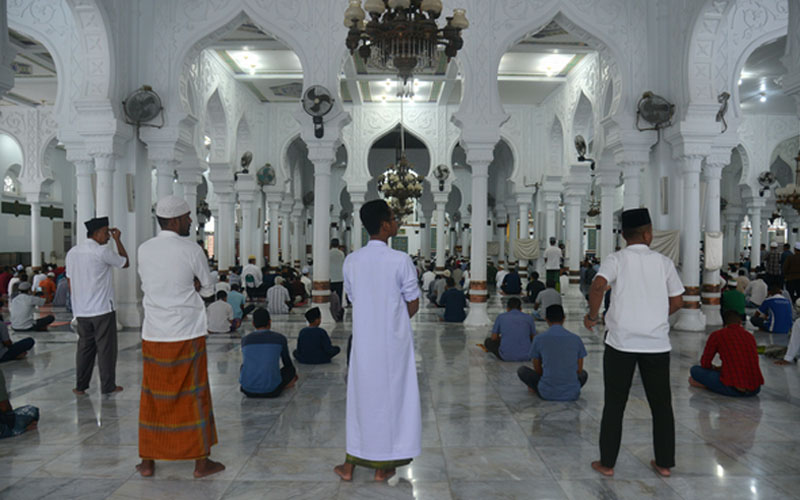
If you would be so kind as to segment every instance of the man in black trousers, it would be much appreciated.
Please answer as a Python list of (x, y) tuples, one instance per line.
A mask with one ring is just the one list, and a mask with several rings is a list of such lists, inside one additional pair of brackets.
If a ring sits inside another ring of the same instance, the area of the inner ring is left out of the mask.
[(675, 442), (674, 420), (669, 379), (670, 343), (668, 317), (683, 306), (682, 295), (685, 291), (671, 259), (648, 248), (654, 236), (651, 221), (647, 208), (625, 210), (622, 214), (622, 228), (627, 247), (606, 257), (592, 283), (589, 295), (589, 312), (584, 318), (584, 326), (590, 330), (597, 324), (599, 311), (606, 287), (611, 286), (611, 305), (605, 317), (606, 328), (604, 360), (604, 388), (605, 402), (602, 417), (599, 443), (601, 459), (591, 464), (594, 469), (606, 476), (612, 476), (620, 447), (624, 412), (635, 369), (638, 365), (652, 416), (655, 459), (650, 464), (659, 475), (667, 477), (674, 466)]

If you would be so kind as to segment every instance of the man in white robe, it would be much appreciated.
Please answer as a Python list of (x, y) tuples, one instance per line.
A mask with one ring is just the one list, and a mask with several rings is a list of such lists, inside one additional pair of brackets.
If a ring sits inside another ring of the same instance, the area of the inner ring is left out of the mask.
[(375, 469), (375, 481), (382, 481), (394, 476), (396, 466), (406, 465), (421, 452), (421, 411), (413, 344), (413, 333), (410, 320), (419, 309), (419, 293), (416, 270), (408, 254), (388, 248), (387, 240), (398, 233), (398, 224), (385, 200), (375, 200), (362, 205), (360, 216), (364, 227), (370, 235), (369, 244), (346, 257), (343, 270), (344, 288), (353, 305), (353, 337), (348, 379), (346, 421), (346, 460), (334, 470), (344, 480), (352, 480), (354, 466), (359, 465)]

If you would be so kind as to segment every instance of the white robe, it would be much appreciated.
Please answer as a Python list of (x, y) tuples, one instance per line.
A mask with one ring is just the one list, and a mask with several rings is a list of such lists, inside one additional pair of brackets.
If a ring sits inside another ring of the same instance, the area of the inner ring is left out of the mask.
[(350, 254), (343, 265), (344, 288), (353, 305), (353, 339), (347, 391), (346, 430), (346, 450), (348, 454), (365, 460), (384, 461), (408, 459), (421, 454), (421, 412), (411, 325), (406, 303), (419, 298), (416, 269), (408, 255), (390, 248), (382, 241), (370, 240), (366, 246)]

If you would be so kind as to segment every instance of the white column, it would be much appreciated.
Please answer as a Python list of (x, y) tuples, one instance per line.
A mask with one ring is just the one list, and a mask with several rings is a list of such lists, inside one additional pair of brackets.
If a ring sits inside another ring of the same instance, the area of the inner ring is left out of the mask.
[(726, 263), (735, 262), (739, 262), (741, 248), (740, 247), (740, 231), (743, 214), (737, 210), (728, 207), (726, 210), (726, 229), (724, 238), (726, 254), (725, 259)]
[[(269, 264), (270, 268), (274, 269), (279, 267), (279, 217), (280, 197), (280, 193), (271, 193), (267, 192), (267, 199), (269, 222)], [(314, 262), (314, 271), (316, 272), (318, 263), (315, 257)]]
[(219, 220), (216, 221), (215, 229), (216, 235), (219, 239), (217, 248), (218, 254), (218, 270), (221, 272), (226, 272), (233, 266), (234, 260), (234, 200), (235, 194), (232, 190), (232, 182), (230, 182), (229, 191), (217, 192), (218, 203), (219, 207)]
[(622, 163), (624, 190), (624, 196), (623, 205), (624, 209), (639, 208), (641, 205), (641, 197), (640, 188), (642, 163), (637, 162)]
[(508, 222), (510, 226), (509, 231), (509, 242), (507, 246), (507, 252), (508, 254), (507, 261), (509, 269), (516, 265), (517, 260), (514, 252), (516, 244), (516, 240), (518, 239), (517, 224), (517, 211), (514, 205), (508, 206), (507, 204)]
[(618, 184), (619, 172), (599, 172), (597, 176), (597, 182), (601, 189), (600, 194), (601, 209), (600, 220), (601, 225), (600, 232), (600, 257), (601, 261), (606, 258), (609, 254), (614, 252), (615, 244), (613, 232), (614, 224), (614, 204), (616, 192), (616, 188)]
[(254, 197), (252, 192), (247, 192), (239, 191), (239, 201), (242, 212), (242, 219), (240, 227), (239, 246), (239, 250), (240, 264), (245, 265), (248, 261), (250, 255), (256, 255), (253, 250), (253, 246), (252, 242), (254, 237), (253, 226)]
[(293, 250), (292, 248), (293, 266), (300, 270), (305, 263), (305, 252), (303, 236), (303, 231), (302, 202), (298, 200), (295, 203), (291, 214), (293, 225)]
[(529, 210), (530, 204), (528, 195), (525, 195), (525, 201), (519, 201), (520, 197), (518, 195), (519, 221), (520, 219), (519, 239), (529, 239)]
[(282, 262), (285, 264), (291, 264), (290, 245), (290, 221), (291, 207), (284, 202), (281, 206), (281, 218), (282, 222), (280, 243), (281, 247)]
[(191, 209), (191, 215), (192, 225), (190, 229), (190, 237), (194, 240), (197, 236), (198, 221), (197, 212), (197, 187), (202, 183), (202, 175), (199, 170), (184, 170), (178, 171), (178, 182), (183, 188), (183, 197), (187, 202)]
[(757, 196), (747, 199), (747, 207), (750, 218), (752, 237), (751, 264), (751, 271), (761, 265), (760, 256), (760, 247), (762, 240), (761, 225), (762, 227), (761, 216), (762, 210), (765, 204), (765, 200)]
[(504, 207), (498, 207), (495, 211), (496, 226), (497, 232), (497, 239), (499, 242), (499, 250), (498, 265), (505, 267), (506, 263), (506, 228), (507, 216)]
[[(431, 220), (431, 213), (422, 213), (420, 220), (420, 241), (421, 245), (420, 252), (422, 257), (426, 264), (430, 263), (431, 253), (431, 240), (430, 236)], [(354, 233), (355, 231), (355, 221), (356, 217), (354, 214)], [(360, 233), (358, 238), (360, 241)]]
[(94, 206), (91, 175), (93, 170), (93, 161), (90, 159), (73, 160), (76, 170), (76, 182), (77, 194), (76, 192), (77, 215), (76, 228), (77, 242), (82, 243), (87, 239), (87, 235), (84, 224), (87, 221), (93, 218)]
[(472, 220), (468, 219), (462, 221), (462, 230), (461, 246), (462, 248), (461, 255), (466, 258), (470, 258), (471, 252), (471, 240), (470, 242), (471, 234)]
[(42, 265), (41, 250), (40, 217), (41, 205), (38, 194), (34, 199), (30, 197), (26, 200), (30, 203), (31, 216), (31, 265), (34, 270), (39, 270)]
[[(704, 175), (706, 183), (706, 232), (717, 232), (721, 231), (720, 216), (720, 183), (722, 171), (725, 165), (723, 161), (711, 163), (711, 156), (705, 164)], [(723, 325), (720, 313), (721, 295), (721, 288), (719, 282), (720, 270), (710, 271), (703, 269), (703, 283), (701, 296), (702, 310), (706, 318), (706, 325), (713, 326)]]
[(702, 155), (681, 157), (684, 192), (683, 230), (681, 236), (681, 255), (682, 267), (681, 276), (683, 284), (686, 290), (683, 297), (684, 305), (679, 314), (679, 318), (674, 327), (679, 330), (692, 331), (705, 331), (705, 318), (700, 308), (700, 289), (699, 285), (700, 263), (700, 194), (699, 186)]
[(487, 251), (486, 222), (488, 211), (488, 167), (493, 158), (493, 145), (489, 147), (477, 147), (471, 146), (467, 148), (467, 161), (472, 167), (472, 220), (476, 222), (472, 227), (472, 256), (471, 260), (470, 305), (468, 315), (464, 323), (473, 326), (482, 326), (491, 324), (488, 316), (487, 303), (488, 298), (486, 278), (486, 259)]
[[(360, 249), (362, 245), (362, 224), (360, 216), (360, 210), (363, 205), (365, 198), (365, 193), (355, 189), (350, 192), (351, 202), (353, 206), (351, 234), (351, 242), (350, 249), (353, 251)], [(431, 256), (428, 253), (428, 258)]]
[(174, 191), (174, 173), (178, 162), (170, 160), (153, 160), (156, 169), (157, 189), (157, 198), (160, 199), (166, 196), (172, 195)]
[(220, 217), (219, 206), (215, 207), (217, 208), (211, 207), (210, 208), (214, 222), (214, 226), (213, 250), (214, 256), (217, 262), (219, 262), (219, 251), (220, 247), (219, 243), (220, 239)]
[(313, 281), (312, 300), (320, 309), (323, 315), (323, 323), (334, 323), (328, 306), (330, 293), (330, 264), (329, 260), (331, 184), (331, 166), (335, 158), (335, 150), (332, 144), (309, 146), (309, 158), (314, 165), (314, 182), (313, 251)]
[(267, 211), (266, 194), (262, 191), (257, 198), (260, 208), (260, 215), (257, 220), (258, 228), (257, 226), (256, 238), (258, 243), (255, 248), (256, 252), (257, 264), (259, 267), (263, 267), (265, 263), (265, 256), (264, 247), (267, 242), (268, 244), (268, 236), (266, 227), (267, 215)]
[(113, 213), (113, 186), (115, 167), (115, 161), (112, 154), (103, 153), (93, 155), (95, 162), (95, 168), (97, 180), (96, 185), (97, 194), (96, 213), (97, 217), (108, 216), (112, 225), (114, 224)]
[(444, 195), (436, 193), (434, 197), (436, 208), (436, 270), (439, 271), (444, 270), (445, 264), (445, 248), (446, 244), (445, 221), (445, 208), (447, 200), (447, 194)]

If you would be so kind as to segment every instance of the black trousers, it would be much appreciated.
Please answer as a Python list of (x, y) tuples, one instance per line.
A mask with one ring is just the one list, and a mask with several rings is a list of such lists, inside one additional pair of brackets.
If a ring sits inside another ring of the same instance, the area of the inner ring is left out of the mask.
[(35, 320), (33, 325), (31, 328), (23, 329), (12, 328), (17, 332), (24, 331), (47, 331), (48, 326), (53, 323), (55, 319), (53, 315), (48, 315)]
[(105, 394), (113, 392), (116, 387), (115, 377), (118, 348), (118, 341), (116, 325), (116, 315), (114, 311), (102, 315), (93, 317), (77, 317), (79, 339), (77, 344), (76, 357), (76, 390), (84, 391), (89, 388), (96, 357), (101, 383), (101, 393)]
[(789, 292), (793, 302), (800, 298), (800, 280), (786, 280), (786, 287), (788, 292)]
[(671, 402), (671, 392), (669, 374), (670, 353), (636, 353), (622, 352), (606, 344), (603, 362), (604, 370), (605, 402), (602, 416), (599, 445), (602, 465), (611, 468), (615, 466), (621, 443), (623, 417), (635, 369), (638, 365), (647, 399), (651, 410), (655, 461), (659, 467), (670, 468), (675, 465), (675, 432), (674, 417)]
[(340, 304), (343, 304), (344, 301), (343, 282), (331, 282), (330, 285), (330, 290), (333, 294), (334, 292), (338, 294), (340, 300)]
[(282, 392), (289, 383), (293, 380), (296, 375), (296, 368), (291, 364), (290, 366), (285, 366), (280, 370), (281, 376), (281, 382), (274, 390), (268, 393), (255, 393), (249, 392), (240, 387), (241, 392), (245, 394), (247, 397), (256, 398), (278, 398)]
[(499, 352), (500, 340), (494, 341), (491, 336), (484, 339), (484, 346), (488, 352), (494, 354), (498, 359), (503, 360)]
[(14, 343), (8, 347), (6, 353), (0, 358), (0, 362), (3, 362), (15, 360), (19, 355), (32, 349), (35, 343), (34, 339), (28, 337)]
[[(541, 397), (538, 391), (538, 385), (542, 377), (534, 370), (528, 366), (522, 366), (518, 368), (517, 374), (520, 380), (536, 392), (539, 397)], [(588, 373), (586, 370), (582, 370), (577, 376), (580, 386), (583, 387), (588, 379)]]

